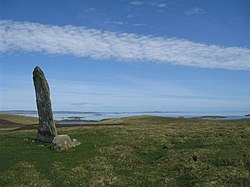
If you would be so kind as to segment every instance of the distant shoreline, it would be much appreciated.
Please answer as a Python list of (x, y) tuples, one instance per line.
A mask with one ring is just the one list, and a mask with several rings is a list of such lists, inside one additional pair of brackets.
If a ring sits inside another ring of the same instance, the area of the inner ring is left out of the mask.
[[(250, 115), (211, 115), (202, 115), (203, 113), (198, 114), (186, 112), (166, 111), (159, 111), (137, 112), (90, 112), (70, 111), (55, 111), (53, 112), (54, 120), (68, 122), (72, 122), (79, 121), (83, 122), (98, 121), (109, 119), (116, 119), (124, 117), (136, 116), (149, 115), (178, 118), (192, 119), (213, 120), (233, 120), (250, 118)], [(36, 117), (37, 119), (38, 115), (37, 112), (32, 110), (12, 110), (8, 111), (0, 111), (0, 114), (9, 114), (23, 116)]]
[[(153, 113), (151, 114), (157, 113), (174, 114), (172, 113), (185, 114), (197, 114), (196, 117), (201, 117), (206, 116), (211, 117), (216, 116), (223, 117), (224, 115), (217, 115), (219, 114), (231, 114), (228, 116), (235, 116), (236, 112), (238, 116), (239, 112), (242, 116), (250, 116), (250, 113), (246, 112), (229, 111), (213, 112), (191, 111), (171, 111), (165, 110), (145, 111), (74, 111), (68, 110), (70, 111), (59, 110), (55, 110), (54, 109), (53, 114), (112, 114), (132, 114), (149, 113)], [(38, 114), (37, 111), (38, 110), (0, 110), (0, 114)], [(207, 114), (205, 115), (197, 115), (199, 114)]]

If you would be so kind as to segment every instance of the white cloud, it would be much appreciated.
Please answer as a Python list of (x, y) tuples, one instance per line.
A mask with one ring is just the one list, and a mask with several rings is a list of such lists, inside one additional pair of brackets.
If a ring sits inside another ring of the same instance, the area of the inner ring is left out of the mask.
[(146, 26), (146, 24), (144, 23), (134, 23), (133, 26), (138, 26), (138, 27), (142, 26)]
[(141, 1), (131, 1), (130, 4), (134, 6), (139, 6), (145, 4)]
[(134, 17), (134, 15), (130, 14), (129, 14), (125, 17), (129, 19)]
[(166, 8), (167, 6), (167, 4), (166, 3), (152, 2), (150, 3), (149, 4), (158, 8)]
[(123, 21), (114, 21), (106, 20), (105, 23), (115, 25), (121, 25), (119, 26), (123, 25), (126, 25), (127, 23)]
[(250, 70), (250, 49), (241, 47), (224, 47), (216, 45), (208, 45), (183, 39), (174, 38), (158, 37), (147, 35), (140, 35), (125, 33), (120, 33), (105, 31), (94, 29), (90, 29), (83, 27), (77, 27), (69, 25), (63, 26), (45, 25), (36, 23), (8, 21), (0, 21), (0, 52), (4, 53), (6, 52), (18, 50), (29, 52), (40, 52), (49, 54), (68, 55), (72, 55), (78, 57), (89, 57), (99, 59), (113, 58), (121, 60), (136, 61), (150, 61), (158, 63), (169, 63), (179, 65), (192, 66), (206, 68), (220, 68), (238, 70)]
[(158, 8), (159, 11), (163, 11), (165, 9), (171, 9), (175, 7), (176, 6), (173, 2), (169, 1), (164, 1), (159, 0), (155, 1), (150, 1), (148, 4), (153, 7)]
[(184, 12), (186, 15), (191, 16), (203, 14), (205, 11), (202, 9), (198, 7), (192, 7), (192, 8)]

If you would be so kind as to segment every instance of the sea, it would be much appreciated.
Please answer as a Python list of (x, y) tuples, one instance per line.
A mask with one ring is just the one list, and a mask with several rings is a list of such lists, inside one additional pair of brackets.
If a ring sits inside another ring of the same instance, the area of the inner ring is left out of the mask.
[[(106, 119), (117, 118), (133, 116), (150, 115), (167, 117), (186, 118), (194, 118), (202, 116), (223, 116), (223, 118), (204, 118), (202, 119), (217, 120), (232, 120), (250, 118), (250, 116), (246, 116), (245, 117), (246, 113), (240, 112), (194, 112), (172, 111), (152, 111), (130, 112), (92, 112), (70, 111), (55, 111), (54, 110), (53, 115), (54, 120), (86, 120), (95, 120), (97, 121)], [(0, 113), (19, 115), (25, 116), (38, 117), (37, 111), (29, 110), (11, 110), (7, 111), (0, 111)]]

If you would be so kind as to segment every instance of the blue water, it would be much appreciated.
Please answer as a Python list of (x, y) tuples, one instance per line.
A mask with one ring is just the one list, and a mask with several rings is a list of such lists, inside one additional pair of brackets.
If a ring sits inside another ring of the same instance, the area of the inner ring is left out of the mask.
[[(132, 116), (151, 115), (169, 117), (177, 117), (192, 118), (202, 116), (225, 116), (225, 118), (207, 118), (205, 119), (212, 120), (233, 120), (246, 118), (250, 118), (250, 116), (245, 116), (244, 117), (245, 113), (237, 113), (223, 112), (219, 113), (197, 112), (182, 112), (160, 111), (138, 112), (70, 112), (64, 111), (66, 112), (54, 112), (53, 116), (55, 120), (64, 120), (62, 119), (71, 120), (75, 119), (82, 120), (99, 120), (113, 118), (118, 118)], [(20, 115), (36, 117), (38, 117), (38, 114), (34, 111), (7, 111), (3, 112), (3, 110), (1, 113), (6, 113)]]

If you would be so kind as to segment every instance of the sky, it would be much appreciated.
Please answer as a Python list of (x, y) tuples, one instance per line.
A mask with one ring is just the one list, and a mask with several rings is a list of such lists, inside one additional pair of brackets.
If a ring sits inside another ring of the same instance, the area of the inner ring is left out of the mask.
[(53, 110), (86, 111), (170, 111), (218, 113), (243, 114), (250, 113), (250, 0), (244, 0), (133, 0), (23, 0), (0, 0), (0, 110), (36, 110), (35, 95), (32, 77), (33, 70), (37, 65), (44, 71), (50, 87)]

